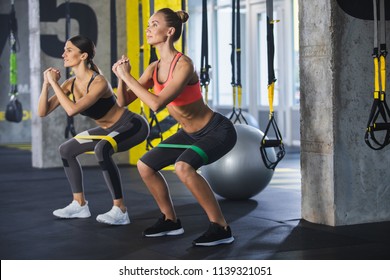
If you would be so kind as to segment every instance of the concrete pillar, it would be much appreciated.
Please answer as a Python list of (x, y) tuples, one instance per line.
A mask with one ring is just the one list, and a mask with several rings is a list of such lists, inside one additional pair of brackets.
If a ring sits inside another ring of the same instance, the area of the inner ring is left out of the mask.
[[(372, 102), (373, 82), (373, 64), (371, 55), (373, 46), (373, 21), (357, 19), (346, 14), (339, 6), (336, 0), (299, 0), (300, 37), (301, 123), (301, 162), (302, 184), (302, 218), (311, 222), (335, 226), (384, 221), (390, 221), (390, 146), (381, 151), (373, 151), (364, 143), (364, 135)], [(389, 34), (390, 27), (388, 23), (387, 34)]]
[[(65, 42), (65, 10), (66, 0), (29, 0), (30, 38), (30, 70), (32, 121), (32, 144), (33, 166), (42, 168), (63, 166), (58, 151), (59, 145), (66, 140), (64, 134), (67, 120), (65, 112), (62, 108), (58, 108), (47, 117), (41, 118), (37, 116), (37, 104), (41, 89), (42, 77), (42, 72), (49, 67), (56, 67), (62, 70), (60, 83), (64, 81), (66, 75), (61, 56)], [(79, 0), (70, 2), (71, 25), (70, 36), (82, 34), (96, 40), (96, 54), (94, 60), (95, 64), (101, 69), (106, 78), (110, 81), (111, 77), (111, 42), (110, 1)], [(126, 0), (116, 1), (118, 38), (118, 56), (126, 53), (126, 21), (125, 10)], [(77, 133), (97, 125), (93, 121), (86, 117), (79, 115), (74, 118)], [(80, 159), (83, 165), (97, 165), (95, 157), (90, 155), (81, 155)], [(125, 152), (114, 155), (115, 160), (120, 163), (129, 163), (129, 153)]]

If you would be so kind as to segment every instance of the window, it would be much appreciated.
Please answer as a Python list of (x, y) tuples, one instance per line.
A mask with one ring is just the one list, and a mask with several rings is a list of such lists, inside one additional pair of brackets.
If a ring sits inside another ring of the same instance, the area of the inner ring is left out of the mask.
[(292, 100), (293, 98), (292, 104), (295, 105), (299, 105), (300, 99), (300, 90), (299, 69), (299, 41), (298, 8), (298, 0), (294, 0), (293, 3), (293, 29), (292, 31), (294, 35), (293, 38), (294, 42), (293, 43), (293, 80), (294, 86)]
[[(298, 0), (274, 0), (274, 19), (281, 19), (274, 27), (274, 39), (275, 47), (274, 66), (276, 79), (273, 104), (279, 127), (282, 131), (285, 143), (299, 143), (299, 108), (300, 96), (299, 63), (298, 10)], [(266, 0), (241, 0), (240, 12), (241, 60), (242, 108), (256, 118), (262, 128), (268, 119), (269, 108), (267, 86), (268, 82), (266, 12)], [(214, 109), (223, 113), (228, 113), (233, 104), (232, 75), (231, 56), (232, 52), (232, 0), (208, 0), (208, 33), (210, 74), (209, 99), (209, 105)], [(202, 21), (202, 1), (196, 0), (188, 0), (190, 18), (188, 32), (188, 54), (193, 60), (198, 70), (200, 69)]]

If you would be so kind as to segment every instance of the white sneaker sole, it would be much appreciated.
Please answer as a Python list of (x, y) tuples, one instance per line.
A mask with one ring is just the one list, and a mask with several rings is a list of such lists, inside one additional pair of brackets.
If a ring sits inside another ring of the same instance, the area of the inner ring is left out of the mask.
[(182, 228), (179, 229), (170, 231), (168, 231), (152, 234), (144, 234), (145, 237), (155, 237), (168, 236), (172, 236), (179, 235), (184, 233), (184, 229)]
[(206, 247), (219, 245), (224, 244), (230, 244), (234, 241), (234, 237), (230, 237), (228, 238), (219, 240), (205, 243), (198, 243), (194, 242), (193, 245), (196, 246), (201, 246)]
[(84, 214), (75, 214), (70, 216), (66, 216), (58, 214), (55, 214), (53, 211), (53, 215), (59, 218), (66, 219), (81, 218), (88, 218), (92, 215), (90, 213)]
[(130, 220), (118, 221), (113, 222), (105, 220), (105, 219), (99, 217), (99, 215), (96, 219), (98, 222), (111, 225), (127, 225), (131, 223)]

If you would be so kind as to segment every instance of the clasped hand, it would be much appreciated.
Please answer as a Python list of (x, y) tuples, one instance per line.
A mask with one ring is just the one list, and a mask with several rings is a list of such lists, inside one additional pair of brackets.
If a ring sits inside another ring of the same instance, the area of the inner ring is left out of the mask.
[(122, 55), (121, 59), (120, 59), (112, 66), (112, 70), (118, 78), (123, 79), (124, 75), (129, 74), (131, 70), (131, 66), (129, 62), (129, 60), (126, 56)]
[(44, 82), (50, 84), (54, 82), (58, 82), (61, 77), (60, 71), (58, 69), (51, 67), (44, 71)]

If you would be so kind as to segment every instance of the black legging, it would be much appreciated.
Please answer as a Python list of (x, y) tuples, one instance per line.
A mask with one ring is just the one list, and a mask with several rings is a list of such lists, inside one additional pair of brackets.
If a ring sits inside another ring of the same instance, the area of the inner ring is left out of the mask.
[(113, 199), (119, 199), (123, 198), (122, 187), (119, 170), (112, 157), (115, 152), (110, 142), (103, 139), (75, 139), (79, 136), (91, 136), (95, 135), (107, 136), (111, 136), (117, 145), (117, 152), (125, 151), (144, 141), (147, 137), (149, 133), (149, 125), (145, 118), (139, 115), (133, 113), (126, 110), (120, 119), (111, 127), (107, 129), (96, 127), (80, 133), (76, 136), (60, 145), (59, 150), (63, 163), (65, 172), (71, 187), (73, 193), (79, 193), (84, 191), (83, 183), (82, 168), (76, 156), (89, 151), (94, 151), (96, 157), (102, 170), (105, 181), (111, 193)]
[[(187, 163), (195, 169), (197, 169), (206, 164), (209, 164), (216, 161), (230, 151), (234, 146), (237, 140), (237, 136), (235, 128), (232, 122), (224, 116), (219, 113), (215, 112), (213, 117), (206, 126), (199, 131), (194, 133), (187, 133), (182, 129), (162, 142), (156, 147), (144, 154), (140, 160), (151, 168), (157, 171), (169, 165), (173, 164), (177, 161), (182, 161)], [(174, 146), (183, 146), (178, 148)]]

